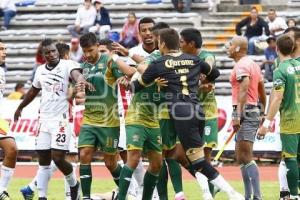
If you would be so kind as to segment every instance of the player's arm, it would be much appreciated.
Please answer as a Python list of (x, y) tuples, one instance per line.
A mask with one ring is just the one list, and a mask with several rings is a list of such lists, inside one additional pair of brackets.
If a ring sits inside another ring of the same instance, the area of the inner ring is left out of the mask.
[(268, 112), (266, 118), (267, 120), (272, 121), (279, 110), (281, 102), (282, 102), (283, 96), (283, 92), (284, 94), (283, 90), (278, 90), (272, 89), (272, 98), (270, 102), (269, 109), (268, 107)]
[(112, 45), (113, 50), (118, 52), (127, 57), (129, 57), (134, 61), (137, 63), (138, 63), (142, 62), (145, 58), (136, 54), (135, 54), (120, 44), (116, 42), (115, 41)]
[(205, 75), (207, 82), (213, 82), (220, 76), (220, 72), (217, 68), (213, 67), (211, 67), (208, 63), (204, 62), (201, 62), (199, 63), (200, 67), (200, 73)]
[(21, 113), (24, 107), (25, 107), (33, 101), (36, 96), (37, 96), (41, 89), (39, 88), (35, 88), (37, 87), (32, 86), (26, 94), (23, 100), (20, 104), (15, 112), (14, 117), (14, 121), (17, 121), (21, 115)]
[(125, 75), (129, 77), (130, 77), (136, 72), (136, 68), (132, 67), (127, 64), (122, 60), (121, 60), (117, 54), (113, 54), (112, 57), (113, 63), (114, 61), (117, 65), (119, 70)]
[(95, 91), (95, 90), (94, 86), (90, 83), (86, 81), (80, 70), (81, 69), (73, 69), (72, 71), (71, 69), (70, 75), (72, 80), (76, 82), (77, 86), (78, 84), (81, 85), (83, 88), (82, 87), (82, 91), (84, 87), (85, 89), (86, 88), (91, 91)]
[(258, 93), (260, 102), (262, 105), (261, 112), (264, 113), (265, 113), (266, 103), (266, 94), (265, 89), (264, 82), (265, 81), (261, 80), (258, 85)]
[(154, 63), (153, 63), (149, 65), (149, 66), (142, 75), (141, 78), (132, 82), (131, 81), (130, 88), (129, 88), (132, 92), (136, 92), (135, 93), (143, 89), (143, 88), (148, 86), (155, 81), (155, 79), (159, 77), (159, 73), (158, 71), (159, 67)]

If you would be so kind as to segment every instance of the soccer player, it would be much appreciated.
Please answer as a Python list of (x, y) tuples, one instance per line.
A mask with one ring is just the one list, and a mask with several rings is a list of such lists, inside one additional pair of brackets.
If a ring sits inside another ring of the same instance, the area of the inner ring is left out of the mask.
[[(281, 160), (280, 165), (279, 163), (278, 173), (280, 189), (280, 198), (284, 199), (289, 197), (290, 194), (288, 185), (286, 177), (287, 173), (287, 169), (284, 160)], [(296, 60), (300, 61), (300, 29), (297, 27), (293, 27), (286, 29), (284, 33), (290, 36), (294, 39), (294, 46), (292, 54), (291, 53), (292, 58), (296, 59)], [(279, 67), (278, 66), (278, 64), (277, 64), (275, 68)], [(279, 59), (276, 60), (279, 62)]]
[(69, 123), (69, 115), (68, 111), (69, 107), (68, 98), (68, 91), (69, 79), (72, 78), (75, 82), (80, 83), (92, 89), (92, 86), (85, 81), (80, 71), (80, 67), (74, 61), (60, 59), (58, 51), (54, 43), (51, 39), (45, 39), (41, 44), (46, 63), (38, 68), (31, 88), (27, 93), (24, 99), (18, 107), (14, 116), (14, 120), (17, 121), (21, 115), (23, 108), (25, 107), (42, 91), (39, 120), (39, 131), (36, 143), (36, 148), (39, 158), (39, 168), (37, 176), (37, 187), (39, 195), (39, 200), (47, 199), (47, 190), (51, 171), (50, 164), (52, 159), (58, 168), (64, 174), (67, 181), (70, 186), (71, 195), (71, 199), (75, 200), (79, 199), (80, 195), (79, 191), (80, 185), (76, 178), (75, 173), (71, 164), (65, 160), (66, 152), (69, 148), (71, 133)]
[(140, 90), (146, 89), (159, 77), (164, 78), (169, 84), (163, 88), (165, 101), (168, 103), (168, 107), (171, 120), (174, 124), (175, 130), (184, 149), (187, 157), (195, 171), (200, 172), (206, 176), (210, 182), (211, 182), (222, 190), (226, 192), (231, 200), (236, 199), (244, 199), (243, 196), (236, 192), (212, 166), (204, 159), (203, 142), (201, 136), (203, 134), (204, 124), (204, 114), (201, 107), (198, 102), (197, 95), (200, 72), (201, 73), (205, 74), (208, 81), (214, 81), (219, 75), (218, 70), (210, 68), (208, 64), (202, 61), (197, 57), (181, 53), (179, 50), (179, 34), (173, 29), (164, 29), (159, 31), (159, 37), (158, 44), (160, 52), (163, 56), (150, 64), (150, 65), (139, 79), (131, 83), (131, 89), (138, 94)]
[[(205, 143), (204, 152), (206, 160), (210, 163), (211, 161), (211, 155), (212, 149), (217, 147), (218, 141), (218, 111), (217, 104), (215, 96), (214, 87), (214, 83), (209, 83), (205, 78), (205, 76), (201, 75), (201, 84), (199, 88), (199, 101), (202, 105), (205, 116), (205, 122), (204, 135), (203, 135)], [(210, 67), (213, 68), (215, 67), (215, 57), (213, 53), (206, 51), (201, 49), (202, 45), (202, 37), (200, 31), (196, 29), (192, 28), (187, 28), (180, 32), (181, 37), (180, 42), (180, 47), (183, 53), (186, 53), (191, 55), (198, 56), (202, 60), (209, 64)], [(213, 197), (206, 193), (206, 189), (203, 194), (204, 199), (209, 199)], [(212, 184), (209, 184), (210, 193), (214, 196), (214, 188)]]
[[(68, 94), (69, 108), (69, 117), (70, 115), (69, 121), (71, 128), (68, 130), (70, 130), (72, 135), (70, 139), (69, 151), (65, 158), (72, 163), (73, 171), (76, 171), (77, 162), (78, 160), (77, 155), (78, 151), (77, 146), (77, 141), (75, 133), (74, 135), (73, 120), (73, 115), (72, 111), (73, 105), (73, 90), (71, 86), (69, 86)], [(20, 190), (24, 198), (24, 200), (32, 200), (34, 196), (34, 191), (36, 190), (37, 186), (37, 174), (32, 181), (26, 186)], [(68, 60), (70, 59), (70, 46), (64, 43), (58, 43), (57, 42), (56, 47), (58, 51), (60, 60), (61, 59)], [(68, 184), (67, 180), (65, 178), (65, 192), (66, 200), (71, 200), (70, 191), (70, 187)], [(50, 165), (51, 169), (50, 176), (51, 178), (52, 176), (57, 169), (57, 167), (53, 161), (52, 160)]]
[(80, 131), (78, 144), (80, 156), (80, 175), (83, 197), (83, 199), (90, 199), (91, 191), (92, 176), (91, 165), (93, 153), (99, 148), (104, 154), (104, 161), (106, 166), (111, 173), (117, 185), (118, 185), (121, 167), (117, 162), (118, 157), (117, 152), (117, 148), (119, 136), (119, 119), (117, 105), (117, 97), (115, 88), (116, 80), (124, 74), (130, 76), (137, 71), (133, 68), (129, 67), (122, 61), (113, 57), (113, 59), (106, 54), (101, 54), (99, 51), (99, 45), (95, 34), (91, 33), (87, 33), (80, 38), (80, 42), (86, 61), (81, 66), (84, 75), (87, 81), (92, 83), (95, 87), (97, 91), (86, 91), (85, 109), (84, 113), (83, 122)]
[(227, 53), (230, 58), (233, 58), (236, 63), (232, 71), (230, 80), (232, 87), (232, 101), (233, 109), (232, 120), (234, 131), (237, 131), (235, 151), (237, 160), (239, 162), (244, 184), (245, 194), (245, 199), (248, 200), (252, 199), (252, 190), (254, 199), (262, 199), (260, 189), (259, 170), (252, 156), (253, 148), (253, 144), (255, 140), (255, 136), (260, 122), (260, 111), (258, 103), (260, 101), (262, 105), (263, 113), (266, 103), (266, 98), (264, 86), (264, 82), (260, 67), (252, 59), (247, 56), (248, 42), (245, 37), (237, 36), (231, 40)]
[(258, 131), (259, 138), (263, 138), (267, 132), (271, 121), (272, 121), (279, 109), (280, 112), (280, 133), (282, 144), (282, 157), (285, 163), (287, 170), (286, 174), (290, 195), (289, 199), (298, 199), (298, 189), (299, 171), (298, 167), (299, 153), (299, 147), (298, 149), (300, 130), (299, 124), (300, 124), (299, 118), (300, 112), (300, 97), (299, 90), (300, 62), (291, 57), (295, 43), (291, 37), (287, 35), (282, 35), (276, 40), (278, 54), (280, 61), (278, 68), (274, 70), (273, 79), (272, 99), (269, 106), (267, 115), (263, 124)]
[[(0, 188), (0, 200), (6, 200), (10, 199), (8, 194), (7, 192), (7, 188), (12, 177), (14, 173), (17, 155), (17, 147), (14, 139), (12, 136), (8, 135), (9, 131), (9, 125), (7, 121), (3, 119), (2, 120), (0, 115), (0, 147), (4, 152), (4, 159), (1, 167)], [(6, 80), (5, 77), (5, 73), (4, 69), (0, 66), (0, 104), (3, 98), (3, 94), (5, 87)], [(0, 38), (0, 65), (1, 65), (5, 64), (6, 56), (6, 47), (2, 40)]]

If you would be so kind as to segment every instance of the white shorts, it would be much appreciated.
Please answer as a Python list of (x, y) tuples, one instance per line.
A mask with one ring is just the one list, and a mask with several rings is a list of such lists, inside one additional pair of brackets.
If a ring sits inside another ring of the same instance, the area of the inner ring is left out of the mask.
[(78, 138), (75, 134), (74, 129), (74, 123), (71, 122), (69, 123), (71, 128), (70, 129), (71, 133), (69, 147), (69, 153), (75, 154), (73, 153), (76, 153), (77, 155), (78, 151)]
[(71, 129), (70, 124), (67, 119), (62, 119), (60, 120), (52, 120), (39, 122), (39, 125), (38, 134), (36, 137), (36, 150), (47, 150), (52, 149), (63, 150), (68, 151), (69, 149), (70, 140), (71, 136)]
[(123, 116), (120, 116), (120, 133), (118, 146), (120, 149), (121, 150), (127, 150), (126, 141), (126, 133), (125, 124), (125, 120)]

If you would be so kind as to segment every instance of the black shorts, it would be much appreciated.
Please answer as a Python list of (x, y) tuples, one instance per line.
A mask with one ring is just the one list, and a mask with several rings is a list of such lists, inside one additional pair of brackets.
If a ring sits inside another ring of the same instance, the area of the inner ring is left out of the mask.
[(178, 137), (185, 151), (191, 148), (199, 148), (204, 145), (203, 136), (204, 129), (205, 125), (205, 116), (201, 106), (198, 102), (198, 100), (190, 96), (180, 95), (173, 99), (172, 103), (169, 105), (169, 109), (170, 117), (174, 125), (175, 130)]

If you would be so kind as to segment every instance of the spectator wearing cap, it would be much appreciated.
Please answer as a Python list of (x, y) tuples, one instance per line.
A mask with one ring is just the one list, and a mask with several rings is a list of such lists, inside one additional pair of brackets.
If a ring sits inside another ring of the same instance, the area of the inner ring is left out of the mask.
[(296, 27), (297, 25), (296, 20), (294, 19), (288, 19), (287, 24), (288, 28), (292, 27)]
[(96, 10), (94, 6), (92, 4), (91, 0), (85, 0), (84, 3), (84, 5), (80, 5), (77, 11), (75, 23), (74, 25), (69, 25), (67, 28), (73, 38), (79, 38), (81, 33), (82, 34), (88, 33), (90, 27), (93, 26), (96, 18)]
[(7, 99), (12, 100), (19, 100), (23, 98), (25, 94), (26, 93), (24, 84), (22, 83), (17, 83), (15, 87), (15, 91), (11, 92), (8, 96)]
[(246, 31), (244, 35), (248, 40), (248, 55), (254, 55), (255, 53), (255, 41), (260, 39), (263, 34), (263, 30), (264, 30), (266, 35), (268, 36), (270, 33), (269, 29), (268, 24), (263, 18), (259, 17), (257, 8), (256, 7), (252, 7), (250, 14), (251, 15), (243, 19), (238, 23), (236, 25), (236, 34), (238, 35), (242, 35), (242, 33), (241, 31), (242, 27), (246, 26)]
[(121, 33), (120, 44), (125, 47), (127, 48), (131, 48), (137, 45), (141, 42), (141, 40), (139, 36), (139, 21), (136, 16), (135, 13), (131, 12), (128, 15), (127, 20), (123, 26)]
[(275, 10), (270, 8), (268, 14), (267, 19), (270, 32), (270, 34), (276, 37), (282, 34), (283, 34), (284, 30), (286, 30), (288, 27), (285, 20), (281, 17), (278, 17)]
[(0, 17), (2, 17), (4, 18), (4, 22), (2, 28), (1, 26), (1, 30), (7, 30), (9, 27), (10, 22), (12, 18), (16, 15), (16, 9), (15, 2), (12, 0), (1, 0), (0, 3)]
[(94, 0), (94, 5), (96, 9), (97, 15), (96, 13), (96, 18), (94, 24), (89, 30), (89, 32), (98, 33), (100, 39), (103, 39), (108, 37), (108, 33), (111, 29), (111, 24), (108, 10), (105, 8), (100, 0)]
[(70, 48), (70, 56), (71, 60), (78, 62), (81, 62), (83, 57), (83, 52), (79, 44), (79, 39), (77, 38), (72, 38)]
[(273, 68), (274, 61), (277, 57), (276, 46), (276, 39), (274, 36), (270, 36), (267, 40), (268, 46), (265, 50), (264, 52), (265, 58), (266, 60), (263, 61), (263, 65), (265, 70), (265, 72), (264, 76), (267, 81), (272, 82), (273, 80), (273, 74), (274, 66)]

